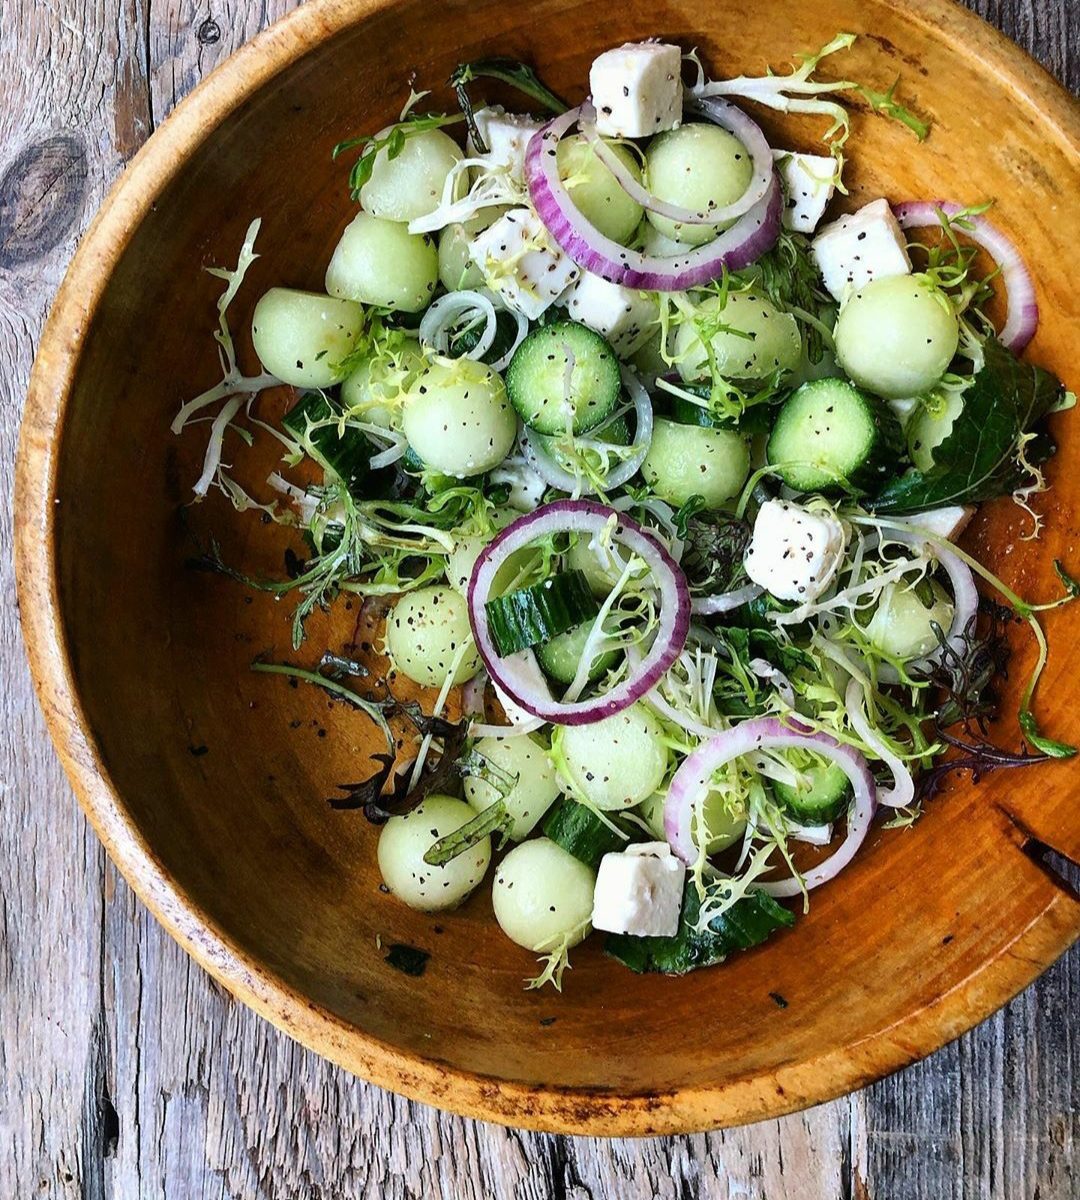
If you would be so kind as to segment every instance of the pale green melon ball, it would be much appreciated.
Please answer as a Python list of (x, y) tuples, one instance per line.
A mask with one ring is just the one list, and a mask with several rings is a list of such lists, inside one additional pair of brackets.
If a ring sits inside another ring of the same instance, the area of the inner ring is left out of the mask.
[(501, 376), (484, 363), (466, 358), (451, 359), (438, 357), (431, 360), (410, 387), (403, 414), (403, 429), (410, 445), (428, 468), (461, 478), (481, 474), (497, 466), (508, 454), (516, 437), (517, 423)]
[(492, 894), (494, 913), (505, 934), (517, 944), (537, 953), (551, 952), (564, 942), (568, 948), (580, 943), (588, 933), (592, 913), (595, 874), (589, 867), (546, 837), (525, 842), (510, 851), (496, 870)]
[(424, 861), (424, 856), (438, 840), (454, 832), (475, 816), (473, 809), (462, 801), (445, 795), (433, 794), (408, 813), (390, 818), (380, 832), (377, 852), (378, 864), (384, 882), (393, 895), (411, 907), (423, 911), (438, 911), (457, 907), (482, 880), (490, 861), (491, 843), (489, 836), (442, 866), (432, 866)]
[[(549, 760), (546, 747), (528, 734), (506, 738), (487, 737), (477, 741), (474, 748), (478, 753), (508, 774), (517, 776), (517, 783), (503, 799), (514, 823), (508, 834), (515, 841), (521, 841), (530, 833), (558, 797), (560, 789), (554, 768)], [(492, 784), (477, 776), (466, 776), (464, 783), (465, 798), (478, 813), (500, 800), (500, 793)]]
[(620, 810), (636, 806), (659, 788), (667, 769), (669, 757), (660, 725), (644, 704), (639, 703), (592, 724), (564, 727), (561, 732), (561, 745), (567, 771), (575, 791), (604, 812)]
[(334, 252), (326, 273), (326, 290), (331, 295), (403, 312), (417, 312), (426, 307), (432, 298), (438, 279), (438, 251), (434, 240), (427, 235), (409, 233), (406, 225), (378, 218), (367, 212), (360, 212), (345, 230)]
[[(654, 138), (646, 152), (646, 178), (649, 191), (660, 199), (697, 213), (727, 207), (744, 195), (753, 175), (751, 155), (735, 136), (715, 125), (690, 122)], [(696, 246), (712, 240), (733, 221), (707, 225), (677, 223), (649, 211), (647, 218), (661, 234), (672, 240)]]
[(936, 385), (948, 368), (956, 352), (959, 339), (959, 322), (949, 298), (920, 276), (895, 276), (875, 279), (849, 295), (841, 308), (835, 331), (836, 352), (839, 363), (852, 380), (865, 389), (887, 398), (901, 398), (919, 395)]
[[(643, 210), (624, 190), (587, 141), (579, 135), (565, 138), (557, 146), (557, 163), (560, 176), (574, 205), (590, 224), (611, 240), (624, 244), (630, 241), (642, 218)], [(637, 181), (641, 181), (642, 173), (638, 161), (627, 147), (613, 142), (607, 143)]]
[(256, 306), (252, 319), (252, 343), (265, 370), (291, 386), (305, 388), (325, 388), (338, 382), (345, 376), (340, 364), (351, 352), (363, 331), (365, 316), (360, 303), (321, 294), (285, 288), (273, 288), (263, 295)]
[(679, 375), (687, 382), (707, 378), (710, 367), (705, 344), (711, 345), (718, 375), (730, 379), (765, 379), (782, 370), (793, 370), (801, 361), (802, 341), (797, 322), (791, 314), (781, 312), (765, 296), (753, 291), (729, 293), (724, 304), (719, 296), (710, 296), (695, 307), (693, 317), (684, 318), (677, 329), (674, 340), (674, 355)]
[[(466, 682), (480, 670), (481, 660), (474, 646), (466, 601), (459, 593), (446, 586), (434, 585), (408, 592), (399, 599), (387, 619), (386, 633), (387, 649), (395, 667), (410, 679), (423, 686), (441, 688), (456, 660), (458, 664), (453, 677), (454, 686)], [(471, 644), (460, 659), (461, 647), (466, 641)]]

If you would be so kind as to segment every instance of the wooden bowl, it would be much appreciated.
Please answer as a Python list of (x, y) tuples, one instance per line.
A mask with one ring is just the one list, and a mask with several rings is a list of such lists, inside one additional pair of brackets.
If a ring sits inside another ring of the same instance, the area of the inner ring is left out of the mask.
[[(19, 596), (27, 643), (43, 707), (68, 774), (96, 830), (132, 886), (183, 946), (237, 996), (303, 1043), (377, 1084), (468, 1115), (554, 1131), (620, 1135), (685, 1131), (754, 1120), (826, 1100), (924, 1056), (973, 1025), (1024, 987), (1079, 935), (1080, 902), (1040, 860), (1045, 846), (1080, 858), (1080, 820), (1071, 765), (1032, 768), (951, 790), (910, 831), (875, 831), (854, 867), (819, 893), (794, 930), (720, 968), (677, 979), (632, 976), (590, 944), (575, 954), (563, 995), (521, 990), (535, 963), (495, 929), (487, 895), (436, 919), (409, 911), (379, 890), (373, 827), (326, 804), (337, 784), (364, 775), (372, 733), (357, 713), (248, 669), (257, 652), (289, 657), (288, 606), (186, 567), (194, 534), (217, 534), (228, 558), (256, 574), (280, 574), (286, 536), (218, 500), (184, 510), (204, 438), (168, 432), (179, 402), (219, 378), (210, 335), (219, 284), (199, 268), (233, 263), (249, 220), (264, 217), (259, 258), (238, 301), (234, 327), (245, 330), (253, 299), (274, 282), (319, 288), (329, 252), (352, 211), (334, 142), (393, 120), (411, 77), (437, 88), (457, 61), (500, 52), (532, 59), (554, 87), (580, 97), (591, 57), (603, 47), (656, 34), (699, 48), (717, 72), (761, 71), (849, 29), (865, 35), (835, 69), (884, 90), (901, 72), (904, 95), (935, 124), (923, 147), (899, 125), (862, 113), (853, 121), (851, 204), (876, 196), (996, 199), (995, 220), (1018, 237), (1037, 275), (1043, 322), (1029, 354), (1078, 386), (1074, 233), (1080, 228), (1077, 107), (1042, 70), (980, 20), (942, 0), (760, 0), (755, 4), (631, 1), (609, 10), (570, 1), (315, 0), (247, 45), (176, 110), (118, 182), (76, 255), (41, 341), (23, 427), (17, 490)], [(1064, 416), (1042, 542), (1020, 541), (1025, 521), (1009, 502), (982, 513), (968, 543), (1015, 585), (1039, 599), (1056, 593), (1050, 562), (1074, 557), (1080, 496), (1080, 434)], [(1038, 706), (1046, 727), (1058, 737), (1080, 739), (1080, 674), (1069, 663), (1080, 628), (1080, 608), (1064, 608), (1047, 618), (1053, 652)], [(301, 660), (367, 637), (355, 608), (343, 603), (313, 627)], [(1033, 652), (1021, 637), (998, 736), (1014, 741), (1017, 692)], [(394, 941), (430, 951), (427, 973), (415, 980), (384, 962)], [(766, 128), (812, 150), (821, 131), (812, 119), (784, 127), (767, 113)], [(263, 478), (273, 449), (254, 451)]]

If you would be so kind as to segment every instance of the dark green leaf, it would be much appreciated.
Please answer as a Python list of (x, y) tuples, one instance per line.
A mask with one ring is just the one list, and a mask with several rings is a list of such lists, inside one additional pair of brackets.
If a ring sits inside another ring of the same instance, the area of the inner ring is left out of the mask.
[[(985, 343), (985, 362), (964, 395), (964, 405), (950, 433), (933, 452), (934, 466), (927, 474), (913, 470), (895, 479), (867, 506), (885, 514), (913, 512), (947, 505), (978, 502), (1009, 494), (1028, 481), (1029, 473), (1019, 461), (1022, 436), (1035, 428), (1061, 398), (1062, 384), (1046, 370), (1021, 361), (997, 341)], [(1025, 446), (1025, 457), (1034, 462), (1033, 451), (1040, 456), (1052, 451), (1046, 441)]]
[(777, 930), (795, 924), (795, 916), (762, 890), (753, 890), (725, 912), (711, 921), (706, 932), (694, 929), (700, 912), (700, 901), (694, 880), (687, 880), (679, 931), (674, 938), (625, 936), (613, 933), (606, 938), (605, 951), (637, 973), (652, 972), (679, 975), (721, 962), (734, 951), (748, 949), (763, 942)]

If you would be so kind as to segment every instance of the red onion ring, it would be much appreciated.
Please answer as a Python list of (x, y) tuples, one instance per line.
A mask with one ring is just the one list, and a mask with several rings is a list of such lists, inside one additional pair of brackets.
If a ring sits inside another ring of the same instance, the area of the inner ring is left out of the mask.
[(673, 259), (649, 256), (623, 246), (599, 233), (578, 211), (558, 175), (557, 144), (579, 118), (582, 109), (576, 107), (546, 123), (529, 141), (525, 162), (526, 182), (537, 214), (557, 244), (579, 266), (611, 282), (637, 289), (652, 291), (679, 291), (718, 279), (725, 269), (739, 270), (753, 262), (773, 246), (779, 235), (783, 193), (774, 171), (767, 193), (728, 229), (713, 240)]
[(764, 593), (765, 589), (760, 585), (752, 583), (736, 590), (716, 595), (698, 597), (692, 598), (691, 609), (695, 615), (715, 615), (732, 611), (753, 600)]
[[(999, 266), (1006, 290), (1007, 310), (1006, 322), (998, 336), (1000, 342), (1015, 353), (1022, 351), (1035, 335), (1039, 319), (1039, 310), (1033, 279), (1018, 249), (1009, 237), (982, 216), (974, 215), (962, 218), (973, 228), (960, 228), (960, 232), (991, 255)], [(940, 200), (936, 201), (908, 201), (893, 205), (893, 211), (902, 229), (937, 226), (941, 224), (941, 213), (950, 218), (963, 211), (962, 206), (954, 202)]]
[(774, 172), (772, 152), (761, 130), (753, 120), (730, 102), (717, 99), (704, 99), (687, 105), (690, 111), (707, 117), (715, 124), (733, 134), (750, 154), (753, 172), (749, 185), (741, 197), (733, 203), (703, 211), (695, 211), (658, 199), (635, 179), (624, 163), (598, 133), (595, 124), (595, 110), (590, 100), (581, 106), (578, 124), (582, 135), (625, 192), (644, 209), (679, 224), (701, 226), (710, 226), (734, 220), (748, 212), (768, 191)]
[[(944, 546), (921, 535), (914, 529), (910, 531), (889, 528), (882, 531), (887, 538), (919, 549), (928, 548), (947, 574), (953, 594), (954, 606), (953, 619), (945, 639), (945, 645), (956, 654), (962, 657), (966, 648), (965, 635), (978, 613), (979, 597), (972, 572), (963, 561)], [(900, 675), (890, 663), (880, 663), (877, 672), (878, 679), (885, 684), (900, 683)], [(917, 669), (927, 667), (940, 659), (944, 649), (940, 646), (923, 657), (910, 662), (908, 666)]]
[[(486, 546), (474, 566), (467, 593), (470, 619), (477, 648), (492, 680), (521, 708), (542, 720), (565, 725), (591, 724), (627, 708), (651, 690), (680, 654), (689, 629), (690, 599), (685, 577), (666, 549), (649, 531), (627, 516), (594, 501), (564, 500), (545, 505), (511, 523)], [(567, 704), (552, 699), (546, 681), (531, 651), (500, 658), (491, 637), (485, 607), (496, 574), (509, 555), (546, 535), (567, 532), (601, 534), (614, 517), (613, 538), (645, 561), (661, 595), (658, 628), (651, 648), (638, 667), (607, 694)]]
[(751, 719), (715, 736), (692, 752), (684, 761), (671, 781), (664, 809), (665, 836), (673, 851), (684, 863), (694, 864), (699, 852), (692, 836), (692, 821), (695, 801), (708, 789), (715, 771), (732, 760), (757, 751), (772, 749), (801, 749), (813, 751), (840, 767), (852, 783), (854, 798), (848, 817), (844, 840), (832, 855), (803, 875), (802, 886), (797, 878), (761, 883), (761, 888), (777, 898), (799, 895), (803, 887), (810, 890), (835, 877), (852, 859), (867, 835), (876, 807), (874, 779), (865, 758), (855, 750), (828, 735), (794, 723), (790, 727), (774, 717)]

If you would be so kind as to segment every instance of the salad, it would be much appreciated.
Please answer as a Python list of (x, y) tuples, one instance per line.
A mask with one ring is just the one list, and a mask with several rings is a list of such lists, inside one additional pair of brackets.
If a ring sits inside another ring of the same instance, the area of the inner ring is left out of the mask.
[[(529, 986), (560, 985), (572, 949), (597, 930), (608, 953), (634, 971), (691, 972), (767, 940), (856, 859), (872, 828), (910, 825), (950, 771), (1025, 767), (1076, 753), (1039, 730), (1032, 702), (1048, 651), (1038, 612), (1076, 597), (1080, 585), (1057, 563), (1063, 595), (1036, 604), (1017, 595), (955, 541), (980, 503), (1010, 496), (1037, 538), (1044, 465), (1054, 450), (1045, 418), (1076, 403), (1053, 376), (1018, 357), (1038, 325), (1033, 282), (1014, 244), (986, 218), (987, 204), (849, 196), (843, 180), (853, 110), (902, 122), (920, 142), (931, 131), (895, 94), (820, 73), (855, 38), (845, 33), (790, 71), (710, 79), (696, 53), (654, 39), (601, 53), (572, 108), (522, 63), (499, 58), (462, 65), (451, 78), (460, 112), (426, 112), (416, 91), (392, 127), (342, 142), (354, 208), (326, 268), (324, 292), (274, 286), (255, 306), (249, 335), (260, 373), (244, 374), (227, 315), (255, 255), (255, 220), (218, 301), (222, 381), (182, 407), (172, 428), (210, 421), (197, 500), (213, 491), (297, 532), (283, 579), (251, 579), (209, 543), (195, 562), (294, 602), (291, 663), (257, 659), (253, 669), (320, 686), (378, 727), (387, 744), (331, 804), (359, 812), (377, 828), (377, 859), (389, 903), (437, 913), (488, 887), (501, 931), (542, 961)], [(305, 619), (344, 594), (385, 615), (381, 692), (345, 645), (306, 652)], [(1039, 651), (1018, 712), (1021, 750), (990, 744), (986, 729), (1008, 653), (1004, 624), (1028, 624)], [(241, 485), (224, 456), (258, 437), (281, 442), (282, 467), (256, 485)], [(799, 115), (819, 153), (770, 144), (754, 116), (766, 108)], [(521, 98), (519, 112), (478, 100), (479, 83)], [(419, 688), (420, 702), (394, 695), (403, 678)], [(988, 313), (1003, 297), (1007, 316), (998, 328)]]

